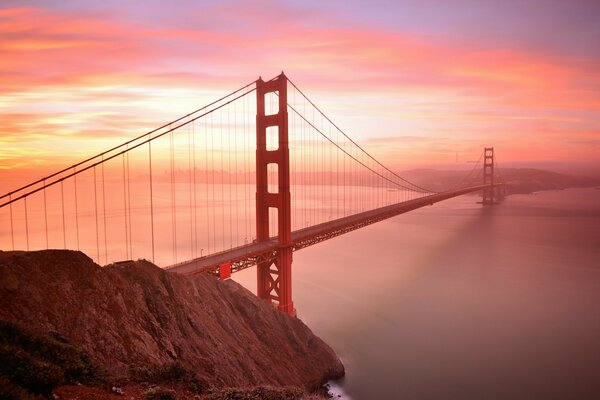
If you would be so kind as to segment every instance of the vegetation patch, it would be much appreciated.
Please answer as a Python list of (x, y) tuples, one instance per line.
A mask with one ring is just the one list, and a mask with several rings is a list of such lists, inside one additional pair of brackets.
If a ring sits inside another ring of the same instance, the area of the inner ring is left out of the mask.
[(166, 389), (159, 387), (154, 387), (149, 389), (143, 394), (144, 400), (175, 400), (176, 398), (175, 391), (173, 390)]
[(0, 320), (0, 399), (28, 399), (33, 398), (37, 395), (48, 396), (55, 387), (66, 384), (98, 384), (105, 381), (105, 374), (90, 358), (87, 353), (71, 344), (68, 340), (57, 333), (37, 334), (26, 330), (6, 321)]
[(301, 400), (306, 399), (306, 394), (302, 389), (295, 387), (280, 387), (260, 386), (262, 387), (246, 388), (229, 388), (214, 392), (206, 397), (207, 400)]
[(170, 385), (177, 384), (185, 388), (193, 393), (204, 393), (208, 390), (209, 385), (195, 373), (184, 367), (178, 362), (156, 366), (138, 365), (130, 367), (130, 375), (132, 379), (138, 382), (145, 382), (153, 384), (168, 384)]

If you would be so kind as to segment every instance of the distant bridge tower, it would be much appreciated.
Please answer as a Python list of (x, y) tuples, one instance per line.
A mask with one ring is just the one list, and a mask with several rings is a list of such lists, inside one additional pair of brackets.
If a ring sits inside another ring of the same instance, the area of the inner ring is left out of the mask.
[(495, 200), (494, 175), (494, 147), (486, 147), (484, 150), (484, 157), (483, 180), (483, 185), (490, 185), (483, 190), (483, 198), (482, 203), (485, 205), (493, 205)]
[[(257, 138), (256, 161), (256, 211), (257, 243), (268, 241), (271, 236), (275, 236), (275, 232), (269, 232), (269, 209), (277, 209), (277, 230), (278, 247), (275, 261), (258, 262), (257, 271), (257, 296), (271, 303), (276, 302), (280, 311), (293, 315), (295, 312), (292, 300), (292, 287), (291, 270), (292, 258), (291, 235), (291, 205), (288, 136), (287, 90), (287, 79), (283, 72), (276, 78), (266, 82), (259, 78), (256, 85), (257, 99), (257, 111), (256, 122)], [(276, 113), (267, 115), (265, 108), (265, 95), (272, 93), (278, 96), (278, 109)], [(268, 172), (269, 164), (277, 167), (277, 179), (278, 189), (276, 193), (269, 192)], [(275, 136), (277, 140), (267, 142), (267, 136), (271, 137)]]

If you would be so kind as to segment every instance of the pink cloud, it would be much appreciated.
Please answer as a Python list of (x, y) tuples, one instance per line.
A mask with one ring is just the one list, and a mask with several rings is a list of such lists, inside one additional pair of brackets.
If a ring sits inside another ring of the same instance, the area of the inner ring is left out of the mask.
[[(0, 122), (0, 139), (14, 134), (16, 120), (11, 117), (26, 112), (30, 120), (38, 122), (35, 129), (16, 127), (33, 135), (50, 134), (46, 111), (33, 109), (22, 93), (36, 93), (36, 103), (60, 103), (63, 111), (70, 105), (101, 103), (110, 116), (90, 117), (93, 127), (80, 133), (84, 137), (104, 136), (116, 131), (133, 131), (142, 120), (152, 118), (151, 110), (136, 109), (137, 115), (125, 118), (122, 105), (142, 100), (141, 96), (117, 90), (89, 93), (90, 88), (115, 86), (150, 91), (157, 88), (229, 90), (262, 75), (267, 79), (284, 69), (291, 78), (309, 89), (356, 97), (356, 108), (377, 112), (388, 106), (392, 112), (398, 108), (381, 100), (362, 100), (364, 94), (378, 94), (384, 97), (406, 92), (421, 94), (429, 106), (415, 112), (422, 131), (429, 135), (435, 127), (445, 139), (440, 153), (463, 142), (475, 147), (483, 140), (511, 143), (514, 150), (540, 144), (545, 157), (559, 157), (561, 139), (547, 133), (556, 124), (581, 124), (589, 132), (598, 132), (600, 120), (585, 113), (600, 111), (598, 59), (573, 59), (508, 49), (489, 48), (475, 39), (468, 45), (447, 44), (427, 37), (389, 32), (370, 27), (344, 27), (322, 15), (289, 13), (283, 6), (245, 9), (221, 5), (203, 17), (230, 21), (236, 30), (163, 26), (158, 27), (123, 21), (104, 15), (61, 13), (36, 8), (0, 9), (0, 91), (6, 100), (2, 106), (9, 117)], [(436, 95), (446, 99), (470, 97), (484, 99), (470, 104), (440, 102)], [(57, 98), (57, 94), (66, 91), (82, 92), (71, 100)], [(574, 141), (569, 148), (569, 157), (576, 157), (578, 146)], [(586, 158), (598, 155), (585, 150)], [(413, 145), (411, 152), (425, 151)], [(432, 127), (431, 119), (442, 121)], [(407, 135), (399, 128), (398, 135)], [(519, 142), (524, 136), (528, 143)]]

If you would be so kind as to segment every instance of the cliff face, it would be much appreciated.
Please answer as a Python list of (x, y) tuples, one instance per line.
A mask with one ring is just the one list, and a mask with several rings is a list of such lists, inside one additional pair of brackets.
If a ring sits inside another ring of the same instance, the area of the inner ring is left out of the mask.
[(312, 389), (327, 380), (343, 375), (343, 367), (334, 352), (299, 320), (282, 314), (233, 281), (220, 281), (211, 276), (186, 277), (166, 272), (146, 261), (136, 261), (101, 268), (81, 252), (57, 250), (35, 252), (0, 252), (0, 319), (43, 331), (56, 331), (84, 350), (110, 373), (117, 376), (125, 376), (132, 365), (163, 365), (177, 361), (213, 386), (293, 385)]

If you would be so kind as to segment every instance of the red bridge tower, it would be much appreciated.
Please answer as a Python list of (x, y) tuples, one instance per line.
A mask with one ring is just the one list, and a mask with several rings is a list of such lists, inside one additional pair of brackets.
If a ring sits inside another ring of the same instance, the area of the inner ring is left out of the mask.
[(487, 205), (493, 205), (495, 201), (494, 173), (494, 147), (487, 148), (487, 146), (484, 150), (484, 158), (483, 181), (483, 185), (489, 185), (489, 187), (483, 190), (483, 197), (482, 204)]
[[(269, 232), (269, 209), (277, 209), (278, 230), (276, 234), (278, 241), (277, 255), (274, 262), (263, 262), (257, 264), (257, 296), (271, 303), (276, 302), (279, 310), (291, 315), (295, 314), (292, 298), (292, 287), (291, 270), (292, 258), (291, 235), (291, 205), (288, 136), (287, 90), (287, 79), (283, 72), (279, 76), (272, 80), (266, 82), (259, 78), (256, 84), (257, 100), (257, 113), (256, 120), (257, 138), (256, 161), (256, 212), (257, 242), (269, 241), (270, 237), (275, 236), (275, 232)], [(272, 93), (278, 96), (278, 109), (276, 113), (267, 115), (265, 108), (265, 95)], [(274, 164), (277, 169), (277, 179), (278, 189), (276, 193), (269, 192), (268, 171), (269, 166)], [(274, 137), (278, 139), (267, 142), (267, 136)]]

